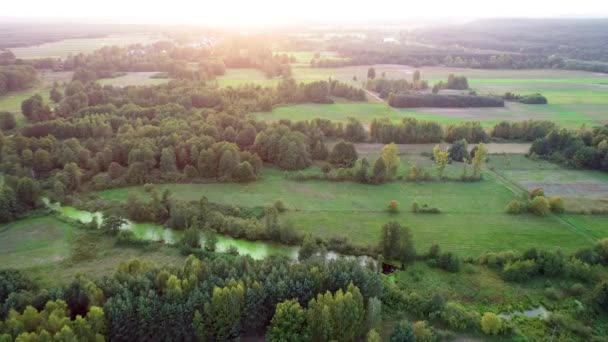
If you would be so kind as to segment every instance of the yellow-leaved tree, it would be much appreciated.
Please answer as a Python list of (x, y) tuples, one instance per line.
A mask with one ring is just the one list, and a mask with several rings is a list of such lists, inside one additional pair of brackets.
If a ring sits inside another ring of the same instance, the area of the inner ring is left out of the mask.
[(436, 166), (437, 169), (439, 174), (439, 178), (442, 179), (443, 177), (444, 172), (445, 168), (449, 162), (449, 153), (447, 149), (445, 150), (441, 149), (440, 145), (436, 145), (433, 150), (433, 155)]

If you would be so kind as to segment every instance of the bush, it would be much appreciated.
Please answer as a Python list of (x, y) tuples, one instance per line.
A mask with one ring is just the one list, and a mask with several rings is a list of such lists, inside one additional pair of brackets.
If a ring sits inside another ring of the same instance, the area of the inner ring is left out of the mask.
[(532, 201), (530, 205), (530, 212), (531, 212), (536, 215), (541, 216), (545, 216), (549, 214), (550, 212), (550, 205), (548, 200), (543, 196), (537, 196), (532, 199)]
[(427, 204), (423, 204), (420, 206), (417, 202), (413, 202), (412, 205), (412, 212), (416, 213), (429, 214), (437, 214), (442, 213), (440, 209), (435, 207), (431, 207)]
[(502, 328), (502, 319), (495, 314), (490, 312), (486, 312), (481, 319), (481, 328), (484, 333), (488, 335), (496, 335), (500, 333)]
[(458, 272), (460, 269), (460, 260), (457, 255), (456, 255), (451, 252), (441, 253), (437, 261), (438, 268), (439, 267), (450, 272)]
[(519, 261), (510, 262), (505, 265), (502, 271), (502, 275), (506, 280), (513, 281), (524, 281), (537, 274), (539, 269), (539, 267), (535, 260), (517, 260)]
[(283, 212), (287, 211), (287, 209), (283, 201), (281, 200), (277, 200), (274, 204), (274, 206), (279, 213), (283, 213)]
[(564, 213), (565, 209), (565, 207), (564, 202), (562, 198), (557, 196), (554, 196), (549, 198), (549, 204), (551, 212), (558, 213)]
[(479, 314), (476, 312), (466, 310), (462, 305), (452, 302), (448, 302), (445, 306), (441, 314), (441, 318), (446, 322), (449, 327), (455, 330), (462, 331), (473, 331), (478, 329), (481, 318)]
[(538, 196), (545, 196), (544, 190), (541, 188), (534, 188), (534, 189), (530, 191), (530, 198), (532, 198), (532, 199)]
[(393, 107), (400, 108), (432, 107), (451, 108), (478, 107), (504, 107), (504, 100), (498, 97), (486, 96), (454, 95), (423, 94), (404, 93), (389, 97), (389, 105)]
[(535, 94), (520, 96), (518, 100), (518, 102), (525, 104), (546, 104), (548, 103), (547, 98), (542, 95), (538, 93), (535, 93)]
[(394, 214), (399, 213), (398, 202), (394, 200), (393, 200), (391, 201), (390, 201), (387, 207), (387, 211), (392, 214)]
[(507, 213), (512, 214), (521, 214), (525, 212), (525, 204), (524, 204), (520, 201), (516, 199), (512, 199), (508, 204), (506, 209)]

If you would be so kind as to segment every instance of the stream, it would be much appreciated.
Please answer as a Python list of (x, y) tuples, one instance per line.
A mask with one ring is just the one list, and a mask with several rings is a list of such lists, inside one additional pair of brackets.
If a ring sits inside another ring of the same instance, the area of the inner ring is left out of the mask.
[[(265, 241), (252, 241), (234, 238), (226, 235), (216, 234), (217, 239), (216, 252), (225, 253), (232, 247), (236, 248), (239, 254), (251, 256), (253, 259), (260, 260), (272, 255), (284, 256), (294, 260), (298, 259), (299, 246), (291, 246)], [(120, 229), (132, 231), (137, 238), (152, 241), (163, 241), (164, 243), (173, 244), (179, 242), (184, 233), (183, 231), (163, 227), (162, 225), (151, 223), (138, 223), (129, 220)], [(85, 224), (91, 222), (95, 216), (98, 222), (102, 223), (102, 213), (82, 210), (68, 206), (62, 206), (57, 203), (49, 203), (48, 200), (44, 202), (50, 207), (59, 212), (61, 216), (71, 219), (79, 221)], [(336, 259), (341, 256), (339, 253), (328, 251), (324, 257), (329, 260)], [(370, 257), (362, 256), (356, 258), (363, 264), (373, 259)], [(202, 236), (200, 242), (202, 246), (205, 240)]]
[[(297, 259), (299, 247), (260, 241), (252, 241), (233, 238), (225, 235), (217, 234), (216, 252), (226, 253), (232, 245), (237, 249), (240, 255), (248, 255), (255, 259), (262, 259), (272, 255), (279, 255), (286, 256), (292, 259)], [(121, 229), (132, 231), (137, 238), (152, 241), (162, 241), (169, 244), (173, 244), (179, 242), (184, 233), (183, 231), (167, 228), (157, 224), (151, 223), (137, 223), (127, 220), (127, 223)], [(98, 222), (102, 222), (102, 212), (91, 212), (67, 206), (59, 206), (53, 204), (62, 216), (85, 223), (91, 222), (95, 216)], [(201, 245), (204, 245), (204, 238), (201, 238)]]

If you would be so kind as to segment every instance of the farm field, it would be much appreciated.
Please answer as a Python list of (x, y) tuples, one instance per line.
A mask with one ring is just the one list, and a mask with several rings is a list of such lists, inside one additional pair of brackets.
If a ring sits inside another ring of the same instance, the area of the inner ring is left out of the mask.
[(64, 58), (70, 55), (81, 53), (89, 53), (104, 46), (127, 46), (133, 44), (150, 44), (163, 38), (164, 37), (146, 34), (135, 34), (110, 35), (105, 37), (97, 38), (67, 39), (55, 42), (41, 44), (36, 46), (13, 48), (10, 49), (17, 58), (27, 59), (42, 58)]
[(155, 78), (153, 77), (159, 73), (157, 72), (129, 72), (124, 75), (118, 77), (102, 79), (98, 80), (97, 82), (102, 85), (109, 85), (121, 87), (128, 86), (151, 85), (156, 85), (165, 83), (169, 82), (169, 78)]
[[(565, 222), (557, 216), (539, 217), (528, 215), (513, 216), (506, 214), (504, 210), (517, 188), (488, 172), (485, 181), (476, 183), (445, 182), (417, 183), (396, 182), (380, 185), (365, 185), (347, 182), (305, 181), (286, 180), (278, 170), (266, 169), (261, 180), (248, 184), (180, 184), (158, 185), (159, 189), (169, 188), (176, 197), (187, 200), (196, 200), (205, 195), (210, 201), (247, 207), (257, 207), (270, 204), (281, 198), (290, 210), (280, 216), (283, 222), (290, 222), (297, 230), (328, 238), (336, 236), (348, 236), (351, 241), (361, 244), (377, 243), (380, 227), (389, 220), (395, 219), (411, 228), (418, 248), (425, 249), (436, 242), (447, 250), (456, 251), (465, 256), (476, 256), (485, 251), (510, 249), (519, 250), (535, 246), (553, 249), (560, 249), (570, 252), (593, 242), (601, 232), (591, 233)], [(144, 194), (143, 186), (105, 190), (97, 194), (103, 199), (113, 201), (124, 201), (129, 193), (133, 191)], [(413, 201), (439, 207), (443, 214), (435, 215), (413, 214), (408, 210)], [(413, 161), (429, 170), (430, 164), (422, 164), (425, 158), (417, 156), (402, 157), (403, 161), (402, 173)], [(390, 200), (397, 200), (401, 207), (401, 214), (388, 214), (384, 209)], [(449, 167), (448, 174), (455, 176), (461, 172), (461, 165), (454, 164)]]
[[(302, 104), (276, 107), (270, 112), (256, 113), (256, 117), (261, 120), (272, 122), (284, 119), (289, 119), (295, 121), (320, 118), (343, 122), (349, 117), (353, 117), (368, 125), (375, 118), (387, 118), (392, 121), (397, 122), (407, 117), (411, 117), (421, 120), (431, 120), (447, 125), (471, 120), (480, 121), (483, 127), (490, 128), (502, 121), (551, 120), (564, 127), (577, 128), (583, 125), (591, 126), (605, 122), (608, 118), (600, 118), (600, 105), (580, 105), (592, 114), (592, 109), (597, 112), (594, 116), (585, 114), (577, 109), (573, 111), (568, 109), (576, 106), (565, 107), (554, 105), (535, 106), (516, 103), (507, 103), (505, 108), (467, 108), (463, 109), (443, 108), (428, 108), (396, 109), (381, 103), (359, 102), (339, 102), (332, 104)], [(592, 118), (597, 116), (597, 120)]]
[[(432, 84), (446, 79), (450, 73), (467, 76), (471, 87), (481, 94), (503, 94), (508, 91), (523, 94), (539, 92), (549, 99), (549, 105), (525, 105), (517, 103), (507, 103), (506, 108), (474, 108), (452, 109), (435, 108), (393, 109), (386, 106), (387, 111), (392, 110), (400, 113), (391, 118), (398, 119), (403, 116), (407, 116), (442, 122), (447, 124), (460, 122), (464, 120), (477, 120), (487, 127), (492, 126), (501, 120), (518, 121), (531, 119), (540, 120), (552, 120), (564, 127), (573, 128), (608, 123), (604, 108), (608, 103), (608, 76), (590, 72), (558, 70), (490, 70), (468, 69), (434, 67), (432, 68), (419, 68), (423, 78)], [(362, 87), (367, 74), (368, 66), (352, 66), (340, 68), (325, 68), (293, 67), (293, 76), (298, 82), (309, 82), (331, 78)], [(349, 115), (341, 106), (325, 105), (302, 105), (298, 105), (291, 109), (284, 107), (277, 107), (270, 116), (260, 116), (265, 119), (282, 119), (294, 116), (299, 119), (310, 118), (308, 112), (312, 110), (318, 116), (331, 119), (342, 120)], [(374, 65), (377, 75), (385, 73), (387, 78), (397, 79), (402, 78), (411, 79), (415, 68), (397, 65)], [(365, 111), (377, 116), (377, 111), (367, 107), (367, 104), (359, 103), (360, 109), (354, 104), (348, 109), (353, 112), (352, 116), (363, 116), (363, 120), (371, 120)], [(357, 81), (353, 81), (353, 76), (357, 76)]]

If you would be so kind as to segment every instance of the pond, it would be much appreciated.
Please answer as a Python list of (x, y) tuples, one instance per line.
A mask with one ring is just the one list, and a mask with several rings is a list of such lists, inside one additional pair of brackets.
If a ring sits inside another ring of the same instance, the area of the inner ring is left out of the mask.
[[(227, 252), (230, 247), (234, 246), (240, 255), (248, 255), (255, 259), (263, 259), (272, 255), (277, 255), (286, 256), (292, 259), (297, 259), (299, 247), (260, 241), (252, 241), (233, 238), (225, 235), (217, 234), (216, 252)], [(176, 243), (180, 240), (184, 233), (183, 231), (166, 228), (160, 225), (151, 223), (137, 223), (127, 220), (127, 223), (121, 229), (132, 231), (137, 238), (152, 241), (161, 241), (171, 244)], [(95, 216), (98, 222), (102, 221), (102, 212), (91, 212), (67, 206), (60, 206), (54, 203), (48, 205), (60, 212), (62, 216), (79, 221), (83, 223), (89, 223)], [(336, 258), (338, 254), (332, 253), (328, 253), (328, 258)], [(204, 238), (201, 238), (201, 246), (204, 242)]]
[(509, 320), (516, 316), (525, 316), (531, 318), (537, 318), (545, 320), (549, 317), (550, 312), (542, 305), (532, 309), (520, 311), (515, 311), (504, 313), (499, 314), (500, 317), (506, 320)]

